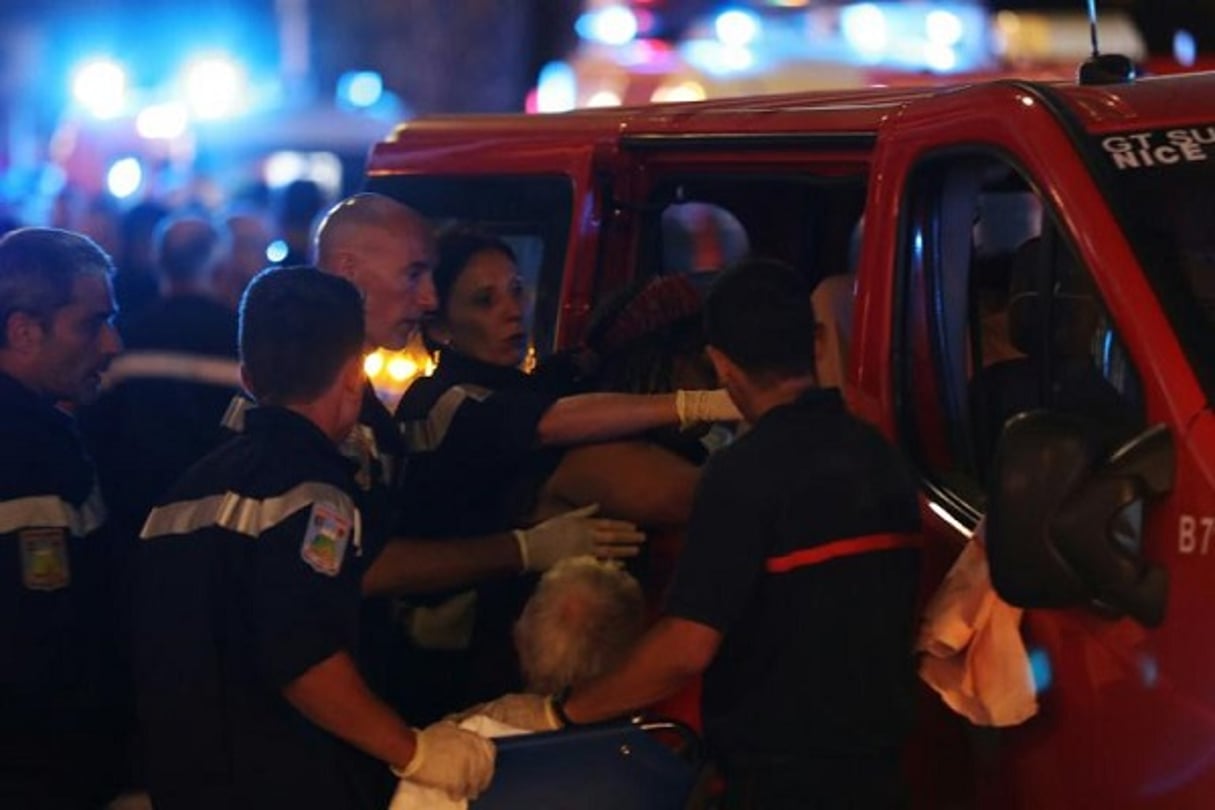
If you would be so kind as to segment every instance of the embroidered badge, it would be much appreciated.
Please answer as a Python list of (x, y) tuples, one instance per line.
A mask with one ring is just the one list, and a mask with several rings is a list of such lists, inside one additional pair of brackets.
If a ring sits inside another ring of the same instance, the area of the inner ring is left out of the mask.
[(67, 587), (70, 583), (70, 571), (66, 533), (64, 528), (31, 528), (18, 532), (21, 554), (23, 583), (27, 589), (42, 591), (52, 591)]
[(315, 503), (312, 508), (307, 528), (300, 552), (303, 560), (317, 572), (330, 576), (336, 576), (340, 570), (351, 533), (351, 521), (337, 508), (331, 504)]

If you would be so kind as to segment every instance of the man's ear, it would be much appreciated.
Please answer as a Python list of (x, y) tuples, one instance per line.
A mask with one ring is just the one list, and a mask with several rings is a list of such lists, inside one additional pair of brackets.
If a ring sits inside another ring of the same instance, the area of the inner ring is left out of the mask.
[(343, 371), (342, 380), (344, 390), (348, 393), (357, 393), (361, 397), (364, 384), (367, 378), (364, 369), (364, 359), (362, 354), (357, 354), (348, 361)]
[(10, 314), (4, 326), (5, 332), (5, 345), (15, 351), (24, 353), (34, 350), (41, 342), (45, 334), (45, 327), (40, 319), (27, 312), (17, 311)]
[(339, 250), (334, 253), (331, 263), (324, 269), (352, 283), (361, 290), (356, 278), (358, 263), (357, 258), (350, 250)]

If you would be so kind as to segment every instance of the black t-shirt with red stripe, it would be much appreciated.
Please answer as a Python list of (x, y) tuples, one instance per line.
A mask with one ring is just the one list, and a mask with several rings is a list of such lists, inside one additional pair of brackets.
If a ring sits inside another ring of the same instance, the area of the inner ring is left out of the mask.
[(848, 414), (836, 389), (811, 389), (794, 403), (769, 410), (744, 437), (711, 458), (698, 491), (684, 549), (668, 597), (667, 614), (711, 626), (724, 634), (722, 645), (704, 678), (703, 715), (705, 732), (714, 754), (726, 761), (782, 762), (789, 758), (881, 755), (896, 750), (908, 728), (913, 677), (912, 640), (918, 560), (919, 513), (913, 476), (898, 452), (875, 429)]

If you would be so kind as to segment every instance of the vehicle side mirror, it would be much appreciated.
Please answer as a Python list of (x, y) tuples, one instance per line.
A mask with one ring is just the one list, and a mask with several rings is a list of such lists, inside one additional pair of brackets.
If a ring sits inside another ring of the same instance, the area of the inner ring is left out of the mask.
[(992, 581), (1004, 601), (1023, 607), (1050, 608), (1089, 604), (1108, 612), (1130, 615), (1146, 626), (1157, 626), (1163, 619), (1167, 594), (1167, 572), (1141, 558), (1143, 503), (1147, 499), (1172, 489), (1176, 455), (1167, 427), (1156, 425), (1104, 458), (1098, 444), (1078, 417), (1038, 410), (1016, 416), (1006, 424), (996, 449), (986, 539)]

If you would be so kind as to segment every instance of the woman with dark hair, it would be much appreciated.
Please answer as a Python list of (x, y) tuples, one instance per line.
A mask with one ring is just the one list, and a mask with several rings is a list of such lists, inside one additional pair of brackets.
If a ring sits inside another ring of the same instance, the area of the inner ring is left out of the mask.
[[(724, 391), (682, 390), (656, 395), (593, 393), (558, 398), (542, 391), (519, 367), (527, 353), (523, 286), (511, 248), (498, 238), (467, 230), (456, 230), (440, 235), (434, 279), (440, 307), (427, 330), (429, 340), (440, 348), (435, 375), (415, 381), (399, 403), (396, 415), (411, 449), (403, 480), (403, 533), (410, 536), (453, 537), (487, 534), (520, 525), (535, 513), (537, 491), (561, 458), (556, 448), (635, 435), (663, 426), (738, 418)], [(410, 606), (404, 618), (416, 646), (443, 651), (429, 663), (415, 662), (413, 672), (434, 671), (437, 683), (402, 691), (430, 697), (445, 687), (452, 704), (416, 708), (434, 711), (458, 708), (518, 686), (509, 631), (533, 582), (522, 577), (516, 581), (484, 586), (477, 591), (474, 622), (473, 600), (466, 594), (447, 594), (441, 602)], [(527, 570), (542, 571), (557, 561), (531, 559), (523, 542), (519, 549)], [(619, 554), (637, 553), (630, 546)]]

